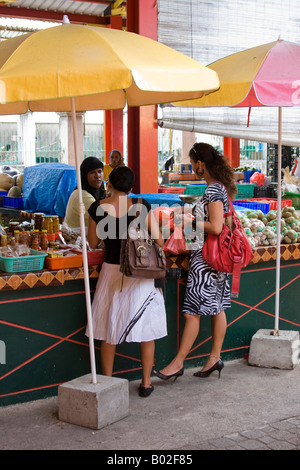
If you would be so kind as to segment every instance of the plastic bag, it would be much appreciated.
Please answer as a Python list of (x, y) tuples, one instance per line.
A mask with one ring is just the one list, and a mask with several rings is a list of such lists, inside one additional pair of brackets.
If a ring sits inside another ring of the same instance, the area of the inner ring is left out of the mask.
[(169, 238), (168, 238), (163, 247), (163, 250), (167, 253), (174, 255), (185, 254), (189, 253), (189, 250), (187, 248), (186, 241), (182, 230), (181, 227), (175, 225), (174, 230)]
[(250, 183), (255, 184), (257, 184), (259, 186), (264, 186), (265, 182), (265, 176), (264, 174), (259, 172), (255, 172), (250, 178)]
[(174, 229), (174, 211), (172, 208), (168, 207), (158, 207), (153, 210), (154, 215), (159, 224), (159, 226), (165, 228), (169, 228), (172, 232)]

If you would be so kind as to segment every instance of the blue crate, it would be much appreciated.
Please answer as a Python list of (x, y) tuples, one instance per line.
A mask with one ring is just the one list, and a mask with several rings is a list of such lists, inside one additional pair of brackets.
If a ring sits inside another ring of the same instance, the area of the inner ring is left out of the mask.
[(3, 196), (3, 207), (17, 209), (22, 209), (24, 208), (24, 204), (23, 197), (15, 197)]

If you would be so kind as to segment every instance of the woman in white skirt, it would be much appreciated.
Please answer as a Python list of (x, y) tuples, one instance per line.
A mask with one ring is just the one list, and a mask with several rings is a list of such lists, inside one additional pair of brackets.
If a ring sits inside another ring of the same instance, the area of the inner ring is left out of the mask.
[[(165, 304), (161, 289), (156, 287), (154, 279), (141, 279), (126, 277), (120, 271), (120, 252), (122, 238), (126, 237), (128, 227), (137, 215), (137, 199), (126, 196), (131, 191), (134, 181), (134, 174), (131, 169), (125, 166), (119, 166), (111, 172), (107, 186), (110, 192), (110, 197), (92, 204), (89, 210), (88, 241), (92, 249), (98, 245), (100, 238), (104, 241), (106, 253), (104, 262), (100, 272), (92, 304), (93, 329), (95, 339), (101, 340), (101, 363), (103, 375), (112, 376), (116, 345), (125, 342), (140, 342), (142, 369), (142, 381), (139, 388), (139, 395), (145, 397), (150, 395), (153, 390), (150, 378), (154, 359), (155, 344), (154, 340), (167, 336)], [(162, 247), (164, 241), (154, 217), (151, 217), (151, 206), (143, 199), (143, 203), (139, 221), (147, 226), (152, 238)]]

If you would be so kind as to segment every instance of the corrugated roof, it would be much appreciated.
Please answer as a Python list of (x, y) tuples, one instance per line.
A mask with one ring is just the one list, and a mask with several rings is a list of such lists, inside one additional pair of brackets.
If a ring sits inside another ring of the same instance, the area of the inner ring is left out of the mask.
[[(113, 4), (115, 0), (108, 0), (104, 2), (98, 3), (85, 1), (71, 0), (15, 0), (15, 1), (7, 5), (7, 7), (12, 8), (21, 8), (35, 10), (39, 10), (60, 12), (64, 13), (85, 15), (98, 16), (102, 15), (105, 10), (108, 6)], [(0, 13), (1, 15), (1, 8)]]

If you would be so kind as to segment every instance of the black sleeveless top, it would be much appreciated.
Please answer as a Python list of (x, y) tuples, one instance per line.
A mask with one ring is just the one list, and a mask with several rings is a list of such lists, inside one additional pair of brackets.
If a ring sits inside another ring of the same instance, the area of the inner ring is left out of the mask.
[[(99, 201), (95, 201), (90, 207), (88, 211), (92, 219), (96, 222), (97, 226), (96, 230), (98, 238), (103, 240), (105, 245), (105, 262), (112, 264), (120, 264), (120, 257), (121, 243), (123, 238), (126, 238), (128, 227), (133, 220), (135, 220), (137, 207), (135, 206), (138, 202), (138, 198), (132, 198), (133, 205), (130, 207), (128, 212), (121, 217), (115, 217), (109, 214), (99, 205)], [(151, 205), (146, 200), (141, 199), (142, 205), (141, 223), (151, 209)]]

